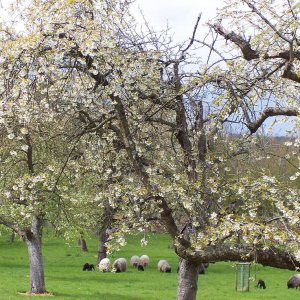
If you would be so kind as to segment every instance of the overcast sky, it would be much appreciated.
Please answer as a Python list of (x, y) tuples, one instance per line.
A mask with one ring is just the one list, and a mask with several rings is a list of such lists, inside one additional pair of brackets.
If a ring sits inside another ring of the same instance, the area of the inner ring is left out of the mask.
[[(222, 7), (224, 0), (137, 0), (133, 7), (133, 14), (139, 19), (140, 15), (138, 10), (141, 9), (147, 21), (152, 25), (154, 29), (158, 30), (166, 27), (167, 23), (171, 29), (171, 32), (174, 36), (176, 40), (184, 40), (191, 36), (197, 17), (202, 12), (201, 24), (205, 23), (210, 18), (215, 16), (217, 7)], [(4, 13), (3, 7), (7, 7), (14, 0), (0, 0), (0, 14), (3, 15)]]
[(152, 25), (154, 29), (162, 29), (168, 24), (171, 29), (171, 32), (177, 40), (184, 40), (191, 36), (196, 20), (199, 14), (202, 13), (201, 24), (204, 24), (208, 19), (213, 18), (216, 14), (216, 8), (220, 8), (224, 5), (224, 0), (137, 0), (133, 8), (136, 16), (138, 16), (138, 7), (142, 10), (147, 21)]

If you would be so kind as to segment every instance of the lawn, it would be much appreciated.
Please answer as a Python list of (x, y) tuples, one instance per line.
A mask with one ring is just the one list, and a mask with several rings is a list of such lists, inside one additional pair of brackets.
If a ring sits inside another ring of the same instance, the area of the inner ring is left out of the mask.
[[(85, 253), (78, 249), (75, 242), (70, 246), (61, 238), (53, 237), (51, 233), (44, 234), (43, 254), (44, 258), (46, 287), (48, 291), (53, 293), (55, 297), (38, 297), (38, 299), (85, 299), (90, 300), (94, 299), (109, 300), (161, 300), (176, 299), (177, 279), (176, 269), (178, 260), (173, 250), (169, 247), (171, 243), (168, 235), (149, 234), (149, 244), (145, 247), (141, 248), (139, 241), (141, 236), (129, 236), (127, 245), (119, 252), (110, 257), (113, 261), (116, 257), (124, 257), (129, 261), (131, 256), (146, 254), (150, 256), (150, 266), (142, 273), (129, 266), (125, 273), (101, 273), (97, 271), (83, 272), (82, 267), (85, 262), (95, 263), (97, 252), (97, 239), (87, 239), (89, 252)], [(267, 290), (255, 289), (255, 282), (252, 282), (250, 292), (235, 292), (235, 269), (233, 263), (221, 262), (209, 266), (205, 275), (199, 275), (199, 282), (198, 299), (212, 300), (259, 299), (281, 299), (290, 300), (299, 299), (300, 291), (288, 289), (286, 285), (288, 279), (294, 272), (260, 266), (256, 268), (256, 282), (260, 277), (266, 282)], [(31, 297), (19, 295), (18, 292), (27, 290), (29, 283), (29, 272), (27, 252), (25, 245), (21, 240), (17, 239), (14, 243), (10, 243), (7, 235), (3, 234), (0, 238), (0, 299), (27, 299)], [(172, 267), (172, 273), (159, 273), (156, 267), (158, 259), (167, 259)]]

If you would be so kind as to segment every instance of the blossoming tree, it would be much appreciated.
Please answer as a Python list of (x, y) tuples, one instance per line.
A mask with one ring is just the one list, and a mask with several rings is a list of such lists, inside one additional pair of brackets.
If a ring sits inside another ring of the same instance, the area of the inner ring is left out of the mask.
[[(251, 56), (252, 65), (240, 57), (228, 57), (216, 49), (214, 42), (209, 48), (222, 58), (210, 64), (210, 54), (203, 66), (193, 49), (200, 43), (197, 38), (198, 19), (189, 42), (173, 46), (166, 32), (158, 34), (147, 27), (145, 31), (137, 30), (130, 15), (128, 1), (59, 0), (54, 2), (50, 1), (33, 1), (24, 15), (27, 30), (21, 40), (13, 40), (10, 35), (5, 35), (23, 50), (23, 38), (28, 44), (25, 51), (20, 51), (14, 56), (16, 61), (27, 59), (26, 53), (35, 53), (38, 60), (26, 62), (41, 72), (45, 87), (51, 91), (50, 99), (61, 99), (63, 116), (80, 122), (75, 129), (87, 140), (85, 145), (94, 160), (93, 166), (101, 175), (102, 188), (98, 195), (99, 201), (106, 199), (111, 207), (117, 207), (124, 217), (118, 232), (114, 233), (122, 243), (122, 235), (130, 230), (144, 228), (151, 219), (158, 218), (173, 239), (175, 250), (180, 258), (180, 267), (177, 299), (196, 299), (198, 272), (200, 263), (211, 261), (233, 260), (255, 261), (270, 266), (293, 269), (299, 266), (298, 236), (299, 218), (298, 189), (280, 180), (258, 166), (265, 153), (257, 147), (258, 136), (254, 135), (268, 117), (281, 114), (289, 116), (292, 108), (296, 116), (296, 84), (287, 92), (285, 87), (291, 83), (274, 77), (280, 68), (264, 61), (264, 57), (258, 54)], [(243, 52), (246, 41), (239, 36), (222, 34), (220, 25), (212, 25), (215, 31), (236, 43)], [(246, 159), (256, 163), (257, 167), (237, 175), (237, 165)], [(239, 124), (240, 135), (231, 135), (228, 130), (228, 124)], [(277, 45), (279, 28), (268, 41)], [(15, 67), (10, 65), (9, 80), (15, 73)], [(17, 103), (20, 98), (17, 91), (11, 103)], [(40, 112), (41, 124), (49, 118)], [(251, 1), (231, 1), (232, 5)], [(11, 133), (7, 128), (7, 139), (12, 138)], [(253, 39), (258, 48), (260, 39)], [(28, 73), (28, 80), (36, 75)], [(210, 45), (203, 40), (200, 45)], [(239, 17), (230, 13), (229, 18)], [(258, 106), (260, 99), (263, 104)]]
[[(29, 293), (34, 294), (46, 293), (42, 255), (42, 229), (46, 222), (53, 225), (58, 232), (65, 232), (67, 227), (69, 233), (88, 223), (89, 218), (84, 216), (90, 213), (92, 194), (96, 189), (94, 183), (95, 173), (86, 172), (90, 169), (89, 154), (84, 149), (80, 126), (77, 126), (75, 111), (64, 106), (64, 98), (60, 92), (65, 88), (57, 82), (51, 80), (44, 68), (45, 57), (39, 57), (39, 34), (22, 35), (1, 24), (0, 57), (0, 129), (1, 141), (0, 158), (1, 162), (0, 173), (0, 188), (1, 192), (0, 203), (0, 223), (14, 230), (25, 242), (28, 248), (30, 271), (30, 282)], [(83, 188), (83, 173), (85, 181)], [(73, 114), (74, 118), (68, 118)]]

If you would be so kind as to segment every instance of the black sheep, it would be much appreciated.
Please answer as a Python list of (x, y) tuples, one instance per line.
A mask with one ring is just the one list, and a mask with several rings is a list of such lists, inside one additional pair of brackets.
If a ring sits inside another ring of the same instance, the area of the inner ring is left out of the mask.
[[(210, 263), (201, 263), (199, 267), (199, 274), (205, 274), (205, 270), (208, 268), (209, 264)], [(177, 269), (177, 273), (179, 273), (179, 271), (180, 267), (178, 265)]]
[(144, 271), (144, 267), (142, 265), (138, 265), (138, 271)]
[(208, 268), (209, 264), (210, 263), (201, 263), (199, 267), (199, 274), (205, 274), (205, 270)]
[(266, 287), (265, 282), (261, 279), (259, 279), (257, 284), (257, 288), (261, 288), (266, 289)]
[(94, 265), (93, 264), (85, 263), (83, 267), (83, 271), (87, 271), (85, 270), (90, 271), (95, 270)]

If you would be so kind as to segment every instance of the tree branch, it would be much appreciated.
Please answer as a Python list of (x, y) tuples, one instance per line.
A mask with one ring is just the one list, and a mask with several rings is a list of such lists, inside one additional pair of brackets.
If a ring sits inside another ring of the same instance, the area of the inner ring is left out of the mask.
[(287, 38), (280, 33), (276, 28), (261, 12), (248, 0), (243, 0), (252, 10), (254, 12), (270, 27), (271, 27), (274, 32), (280, 37), (284, 40), (289, 43), (293, 42)]
[(250, 43), (244, 39), (244, 38), (237, 34), (233, 32), (229, 32), (224, 29), (220, 24), (214, 23), (216, 24), (210, 25), (217, 33), (221, 35), (227, 40), (229, 40), (238, 46), (241, 50), (245, 59), (249, 61), (255, 59), (259, 58), (259, 52), (256, 52), (258, 51), (252, 49)]
[(248, 129), (250, 130), (251, 134), (255, 133), (261, 126), (266, 119), (273, 116), (298, 116), (300, 112), (298, 109), (281, 108), (277, 108), (269, 107), (270, 108), (266, 108), (261, 114), (259, 118), (255, 122), (247, 124)]
[(215, 261), (213, 262), (222, 261), (239, 261), (250, 262), (254, 261), (263, 265), (268, 266), (284, 269), (294, 270), (300, 268), (300, 262), (296, 260), (296, 258), (289, 253), (276, 248), (277, 247), (272, 247), (265, 249), (261, 246), (256, 248), (256, 249), (251, 246), (235, 245), (236, 246), (222, 243), (220, 246), (209, 246), (193, 254), (190, 254), (189, 249), (187, 249), (176, 247), (176, 252), (180, 257), (191, 260), (198, 263), (200, 262)]

